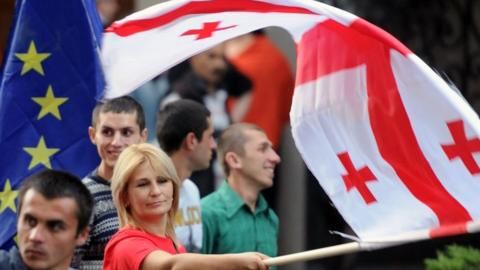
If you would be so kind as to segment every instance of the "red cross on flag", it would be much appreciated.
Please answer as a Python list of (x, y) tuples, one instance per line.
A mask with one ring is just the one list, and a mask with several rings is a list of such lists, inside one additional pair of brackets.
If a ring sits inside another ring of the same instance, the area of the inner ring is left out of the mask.
[(183, 33), (182, 36), (189, 35), (197, 35), (196, 40), (201, 39), (212, 37), (213, 33), (217, 31), (228, 29), (237, 26), (235, 25), (228, 26), (226, 27), (222, 27), (220, 28), (218, 27), (220, 23), (221, 22), (218, 21), (214, 22), (208, 22), (204, 23), (202, 28), (200, 29), (195, 29), (189, 30)]
[(464, 124), (462, 120), (458, 120), (451, 122), (447, 123), (448, 128), (451, 133), (454, 143), (449, 145), (442, 145), (443, 149), (450, 160), (454, 159), (458, 157), (469, 171), (472, 175), (480, 173), (480, 168), (478, 164), (474, 158), (474, 153), (480, 152), (480, 139), (476, 137), (472, 139), (467, 139), (464, 128)]
[(290, 116), (295, 143), (308, 167), (314, 174), (339, 211), (362, 241), (378, 241), (420, 239), (479, 230), (480, 208), (479, 146), (480, 124), (478, 116), (465, 101), (422, 61), (392, 36), (375, 26), (349, 13), (318, 2), (306, 0), (212, 0), (208, 1), (175, 1), (163, 3), (139, 12), (113, 24), (105, 33), (103, 50), (104, 66), (108, 84), (105, 96), (109, 98), (125, 94), (174, 65), (199, 52), (228, 39), (263, 27), (276, 26), (286, 29), (297, 43), (297, 63), (296, 84)]

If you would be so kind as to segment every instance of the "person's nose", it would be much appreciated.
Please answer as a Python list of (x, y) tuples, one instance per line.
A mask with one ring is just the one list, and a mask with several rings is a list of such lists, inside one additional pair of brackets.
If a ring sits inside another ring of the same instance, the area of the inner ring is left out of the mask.
[(270, 160), (272, 163), (277, 164), (281, 162), (281, 158), (280, 157), (276, 152), (276, 151), (272, 149), (271, 151)]
[(29, 231), (28, 237), (29, 241), (36, 242), (36, 243), (43, 242), (45, 237), (45, 229), (41, 226), (39, 226), (37, 225)]
[(123, 139), (120, 132), (115, 132), (113, 136), (112, 145), (119, 146), (122, 144), (123, 140)]
[(161, 190), (161, 189), (158, 183), (154, 183), (151, 185), (150, 194), (152, 196), (156, 196), (160, 195), (162, 191)]
[(212, 150), (217, 148), (217, 143), (215, 139), (215, 138), (212, 137), (210, 140), (210, 147)]

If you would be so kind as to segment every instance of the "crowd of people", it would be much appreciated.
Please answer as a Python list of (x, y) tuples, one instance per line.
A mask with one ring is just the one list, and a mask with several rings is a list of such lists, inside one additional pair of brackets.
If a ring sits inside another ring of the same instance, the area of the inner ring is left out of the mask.
[[(288, 123), (288, 111), (293, 91), (293, 78), (287, 60), (261, 30), (218, 45), (190, 58), (148, 82), (130, 95), (99, 102), (93, 111), (88, 136), (97, 149), (101, 161), (95, 169), (82, 179), (63, 171), (47, 170), (31, 175), (23, 181), (18, 197), (17, 246), (8, 251), (0, 250), (0, 269), (92, 269), (269, 269), (263, 260), (277, 255), (279, 219), (260, 192), (272, 186), (275, 168), (281, 160), (277, 153), (282, 126)], [(103, 23), (106, 27), (119, 16), (121, 4), (116, 0), (97, 0), (97, 6)], [(278, 74), (273, 81), (271, 74)]]
[[(26, 178), (20, 189), (17, 225), (18, 245), (9, 251), (0, 251), (0, 269), (269, 269), (264, 259), (276, 256), (278, 248), (279, 219), (260, 192), (273, 185), (274, 172), (280, 158), (276, 151), (279, 137), (275, 134), (275, 144), (270, 139), (271, 128), (263, 129), (259, 122), (243, 120), (259, 91), (284, 91), (280, 89), (262, 87), (261, 79), (246, 76), (249, 67), (233, 65), (225, 54), (227, 43), (215, 47), (190, 59), (155, 79), (166, 81), (167, 88), (159, 99), (151, 99), (140, 90), (135, 94), (102, 101), (94, 108), (88, 134), (91, 141), (96, 147), (101, 161), (95, 169), (82, 179), (63, 171), (46, 170)], [(207, 188), (201, 184), (202, 177), (211, 183)]]

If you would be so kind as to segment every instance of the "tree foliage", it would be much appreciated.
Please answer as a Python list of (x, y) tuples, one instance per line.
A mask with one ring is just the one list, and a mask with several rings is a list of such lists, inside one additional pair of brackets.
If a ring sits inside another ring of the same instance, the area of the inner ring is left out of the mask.
[(437, 258), (433, 259), (429, 258), (424, 261), (427, 270), (476, 270), (480, 269), (480, 250), (476, 249), (472, 247), (459, 246), (459, 245), (448, 245), (444, 251), (437, 251)]

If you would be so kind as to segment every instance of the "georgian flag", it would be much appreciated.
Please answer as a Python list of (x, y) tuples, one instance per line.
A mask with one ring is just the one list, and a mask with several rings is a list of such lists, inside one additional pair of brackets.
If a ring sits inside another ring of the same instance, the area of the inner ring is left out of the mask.
[(306, 0), (212, 0), (208, 1), (172, 1), (156, 5), (115, 23), (105, 33), (102, 53), (108, 86), (104, 97), (111, 98), (127, 94), (160, 73), (193, 55), (226, 40), (264, 27), (277, 26), (288, 30), (297, 45), (297, 62), (296, 85), (290, 116), (295, 143), (308, 167), (314, 174), (339, 211), (362, 241), (414, 240), (479, 230), (480, 208), (480, 168), (478, 164), (480, 148), (480, 121), (471, 107), (436, 74), (406, 47), (386, 32), (358, 17), (322, 3)]

